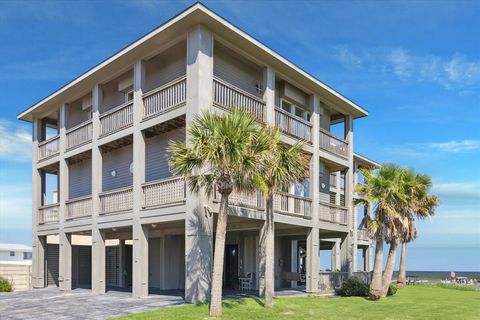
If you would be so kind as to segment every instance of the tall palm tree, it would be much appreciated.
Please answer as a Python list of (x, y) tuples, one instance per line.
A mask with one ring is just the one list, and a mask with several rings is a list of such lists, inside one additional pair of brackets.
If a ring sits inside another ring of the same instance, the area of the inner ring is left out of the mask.
[(253, 189), (253, 178), (259, 160), (268, 149), (268, 139), (262, 130), (262, 126), (250, 115), (238, 110), (221, 115), (207, 112), (195, 118), (187, 132), (189, 144), (173, 143), (169, 146), (170, 165), (174, 174), (186, 176), (191, 191), (197, 193), (202, 190), (210, 197), (215, 187), (220, 195), (220, 207), (217, 218), (211, 295), (210, 302), (210, 317), (222, 317), (222, 288), (225, 242), (229, 202), (229, 195), (235, 190), (241, 191)]
[(280, 141), (280, 132), (278, 128), (274, 127), (266, 127), (264, 130), (269, 138), (269, 152), (262, 158), (259, 173), (256, 177), (256, 186), (263, 192), (265, 200), (266, 218), (262, 242), (265, 251), (265, 301), (264, 306), (268, 308), (273, 306), (274, 286), (274, 224), (273, 220), (274, 214), (274, 193), (288, 187), (294, 183), (300, 183), (305, 181), (309, 172), (309, 158), (303, 150), (303, 142), (296, 143), (292, 146), (287, 146)]
[(431, 178), (427, 175), (416, 174), (412, 169), (401, 169), (400, 178), (398, 182), (401, 190), (399, 200), (397, 203), (397, 214), (394, 218), (394, 224), (397, 228), (391, 233), (391, 237), (387, 240), (390, 244), (390, 249), (382, 281), (383, 283), (383, 289), (382, 296), (386, 296), (390, 285), (393, 273), (393, 269), (395, 262), (396, 252), (399, 243), (404, 242), (416, 235), (415, 218), (425, 218), (434, 214), (434, 211), (439, 202), (437, 197), (428, 195), (431, 184)]
[(356, 199), (354, 205), (365, 205), (372, 204), (372, 215), (365, 215), (362, 221), (362, 226), (366, 227), (370, 235), (376, 242), (375, 252), (374, 269), (371, 283), (369, 289), (369, 297), (374, 300), (382, 298), (383, 288), (382, 270), (383, 264), (383, 248), (384, 242), (394, 238), (393, 235), (397, 229), (397, 205), (401, 198), (401, 189), (399, 185), (399, 181), (401, 177), (401, 169), (397, 166), (389, 164), (382, 166), (378, 171), (374, 171), (366, 169), (361, 170), (364, 176), (364, 184), (360, 184), (356, 186), (356, 191), (365, 197), (362, 199)]

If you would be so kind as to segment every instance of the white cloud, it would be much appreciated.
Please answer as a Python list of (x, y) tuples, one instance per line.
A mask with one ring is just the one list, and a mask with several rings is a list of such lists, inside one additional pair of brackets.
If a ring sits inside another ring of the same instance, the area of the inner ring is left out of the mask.
[(480, 140), (464, 140), (460, 141), (451, 141), (440, 143), (432, 143), (428, 144), (428, 147), (441, 151), (448, 152), (454, 152), (454, 153), (471, 150), (475, 150), (480, 148)]
[(0, 118), (0, 160), (7, 162), (27, 162), (31, 161), (31, 133), (27, 130), (26, 126), (19, 124), (21, 123), (15, 124), (9, 121)]
[(334, 57), (342, 64), (349, 66), (360, 66), (373, 73), (390, 73), (402, 80), (409, 80), (429, 82), (435, 83), (448, 90), (457, 90), (462, 95), (472, 94), (472, 90), (468, 89), (480, 83), (480, 60), (470, 60), (465, 56), (457, 53), (450, 57), (442, 57), (426, 54), (414, 54), (402, 48), (373, 48), (366, 50), (353, 50), (345, 45), (333, 46)]
[(442, 199), (451, 199), (472, 200), (476, 200), (480, 203), (480, 184), (471, 182), (454, 182), (450, 183), (434, 183), (432, 187), (431, 193), (438, 196)]

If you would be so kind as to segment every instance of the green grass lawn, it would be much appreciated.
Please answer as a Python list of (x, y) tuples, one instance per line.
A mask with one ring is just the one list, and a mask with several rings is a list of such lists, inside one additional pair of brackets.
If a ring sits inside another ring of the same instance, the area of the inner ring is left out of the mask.
[[(370, 320), (377, 319), (455, 319), (480, 319), (480, 292), (457, 290), (432, 286), (410, 286), (399, 291), (396, 295), (376, 302), (357, 297), (342, 298), (295, 297), (289, 298), (285, 297), (274, 299), (274, 308), (269, 310), (262, 307), (262, 300), (250, 298), (224, 301), (223, 308), (223, 319), (253, 319), (257, 320), (268, 319), (313, 319), (317, 320), (330, 319), (366, 319)], [(164, 320), (175, 319), (208, 319), (208, 305), (191, 305), (161, 309), (127, 316), (119, 319), (160, 319)]]

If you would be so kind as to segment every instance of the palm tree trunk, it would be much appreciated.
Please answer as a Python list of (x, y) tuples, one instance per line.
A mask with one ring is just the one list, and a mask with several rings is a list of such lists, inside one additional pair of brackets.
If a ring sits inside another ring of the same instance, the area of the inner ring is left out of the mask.
[(265, 246), (265, 302), (264, 306), (267, 308), (271, 308), (273, 306), (274, 286), (274, 233), (273, 210), (273, 194), (268, 196), (266, 200), (266, 234), (266, 238), (264, 242)]
[(212, 281), (212, 287), (210, 305), (210, 317), (222, 317), (222, 287), (223, 279), (224, 257), (225, 244), (228, 208), (228, 195), (221, 194), (221, 198), (220, 209), (218, 214), (215, 240), (214, 259)]
[(404, 241), (402, 244), (400, 262), (399, 273), (398, 277), (397, 282), (398, 287), (401, 288), (405, 287), (406, 283), (406, 244)]
[(372, 279), (369, 290), (369, 297), (374, 300), (380, 299), (382, 291), (382, 279), (383, 257), (383, 240), (376, 240), (374, 268)]
[(383, 288), (382, 293), (382, 297), (386, 297), (388, 290), (389, 286), (390, 286), (393, 273), (394, 266), (395, 264), (396, 252), (398, 245), (397, 241), (393, 241), (390, 245), (390, 247), (385, 268), (382, 279)]

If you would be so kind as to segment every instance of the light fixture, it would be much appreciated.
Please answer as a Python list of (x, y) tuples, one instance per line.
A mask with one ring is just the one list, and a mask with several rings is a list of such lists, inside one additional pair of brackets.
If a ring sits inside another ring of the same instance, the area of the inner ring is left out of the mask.
[(116, 170), (112, 170), (111, 172), (111, 176), (114, 177), (116, 177), (117, 173)]
[(157, 226), (157, 224), (151, 224), (152, 228), (156, 228)]
[(112, 228), (112, 230), (114, 233), (117, 229), (116, 228)]

